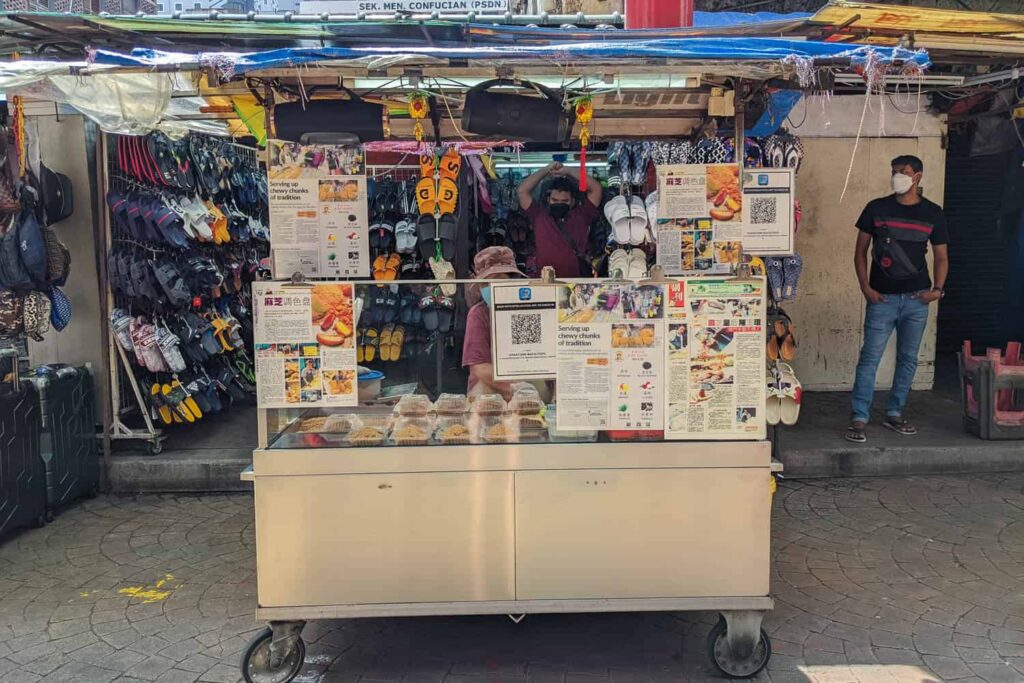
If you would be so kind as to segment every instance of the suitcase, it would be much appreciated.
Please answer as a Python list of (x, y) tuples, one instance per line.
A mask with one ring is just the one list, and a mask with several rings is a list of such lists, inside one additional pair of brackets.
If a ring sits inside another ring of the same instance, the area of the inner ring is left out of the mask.
[[(46, 499), (45, 467), (40, 455), (40, 438), (41, 422), (39, 400), (35, 387), (31, 384), (19, 382), (17, 373), (13, 373), (14, 383), (0, 386), (0, 538), (23, 526), (41, 526), (45, 523)], [(3, 350), (0, 355), (15, 355), (12, 350)]]
[(51, 517), (53, 511), (79, 498), (94, 495), (98, 489), (100, 472), (98, 442), (96, 436), (96, 406), (92, 368), (87, 364), (78, 368), (66, 366), (43, 366), (37, 369), (37, 376), (28, 379), (36, 388), (40, 403), (42, 432), (41, 437), (41, 456), (45, 466), (47, 517)]

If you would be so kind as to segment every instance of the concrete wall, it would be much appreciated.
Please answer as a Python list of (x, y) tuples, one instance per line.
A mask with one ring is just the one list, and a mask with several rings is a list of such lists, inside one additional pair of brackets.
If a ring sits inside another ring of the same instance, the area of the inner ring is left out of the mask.
[(68, 176), (73, 183), (74, 211), (70, 217), (54, 225), (55, 230), (71, 252), (72, 258), (70, 276), (63, 290), (72, 302), (72, 321), (62, 332), (50, 331), (41, 342), (28, 342), (31, 364), (60, 363), (79, 365), (92, 362), (99, 392), (97, 406), (103, 406), (106, 399), (102, 392), (102, 362), (107, 351), (102, 347), (100, 305), (96, 259), (95, 234), (92, 216), (92, 198), (90, 193), (83, 118), (79, 116), (31, 116), (30, 125), (36, 126), (40, 157), (45, 165)]
[[(797, 180), (797, 196), (804, 212), (797, 236), (797, 249), (805, 262), (797, 299), (783, 306), (795, 323), (799, 350), (793, 366), (805, 389), (851, 390), (861, 341), (865, 303), (853, 270), (853, 256), (856, 233), (855, 223), (864, 205), (873, 198), (889, 194), (890, 160), (898, 154), (910, 153), (919, 156), (925, 164), (923, 187), (927, 197), (941, 205), (945, 180), (944, 121), (924, 112), (915, 116), (916, 98), (898, 100), (894, 102), (873, 97), (865, 114), (863, 96), (850, 96), (800, 103), (789, 119), (803, 124), (789, 129), (801, 137), (806, 152)], [(913, 388), (929, 389), (933, 384), (936, 330), (936, 309), (934, 305), (920, 353), (920, 365)], [(894, 365), (894, 336), (878, 373), (878, 389), (890, 388)], [(840, 201), (847, 171), (852, 159), (853, 167), (845, 197)], [(862, 113), (864, 120), (860, 143), (856, 143)]]

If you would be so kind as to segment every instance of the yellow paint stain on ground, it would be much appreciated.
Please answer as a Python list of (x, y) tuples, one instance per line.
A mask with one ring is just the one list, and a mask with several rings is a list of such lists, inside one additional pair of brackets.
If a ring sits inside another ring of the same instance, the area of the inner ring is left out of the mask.
[(144, 604), (150, 604), (164, 601), (172, 595), (173, 591), (169, 586), (167, 590), (160, 590), (174, 579), (173, 575), (167, 574), (164, 578), (159, 580), (152, 586), (139, 586), (122, 588), (118, 592), (119, 594), (142, 599)]

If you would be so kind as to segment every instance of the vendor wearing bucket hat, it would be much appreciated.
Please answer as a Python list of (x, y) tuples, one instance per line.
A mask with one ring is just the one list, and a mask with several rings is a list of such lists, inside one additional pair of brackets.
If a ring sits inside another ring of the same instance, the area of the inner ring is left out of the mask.
[[(482, 286), (480, 292), (482, 300), (471, 307), (468, 313), (463, 348), (462, 364), (469, 372), (467, 392), (470, 396), (493, 393), (502, 394), (507, 401), (512, 395), (512, 383), (494, 380), (491, 348), (490, 319), (490, 287)], [(474, 259), (473, 270), (476, 279), (487, 280), (521, 278), (526, 276), (517, 268), (514, 251), (505, 246), (492, 246), (484, 249), (477, 253)]]
[[(519, 185), (518, 192), (520, 206), (529, 218), (535, 235), (536, 251), (536, 262), (538, 271), (546, 266), (553, 266), (558, 277), (590, 277), (592, 273), (588, 261), (587, 249), (590, 225), (598, 216), (598, 207), (602, 201), (603, 188), (593, 177), (587, 177), (586, 199), (577, 202), (576, 191), (579, 184), (579, 172), (556, 161), (525, 178)], [(549, 177), (553, 179), (544, 194), (542, 203), (533, 200), (533, 190), (544, 180)]]

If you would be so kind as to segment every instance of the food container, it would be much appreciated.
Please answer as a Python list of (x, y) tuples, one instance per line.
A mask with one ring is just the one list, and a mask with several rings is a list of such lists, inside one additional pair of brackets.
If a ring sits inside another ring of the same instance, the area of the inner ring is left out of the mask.
[(377, 399), (381, 392), (383, 380), (386, 376), (379, 371), (360, 368), (357, 385), (358, 400), (360, 403), (371, 402)]
[(520, 415), (536, 415), (540, 413), (544, 407), (544, 403), (541, 400), (538, 392), (532, 387), (517, 390), (512, 397), (508, 404), (508, 409), (513, 412)]
[(511, 418), (511, 423), (514, 427), (514, 432), (518, 437), (518, 442), (523, 443), (529, 443), (544, 442), (548, 440), (548, 423), (544, 416), (538, 415), (519, 415)]
[(326, 433), (343, 434), (350, 432), (356, 426), (360, 425), (359, 419), (356, 415), (349, 413), (343, 414), (332, 414), (326, 417), (322, 431)]
[(327, 418), (323, 416), (316, 416), (300, 420), (296, 431), (299, 433), (317, 433), (325, 431), (324, 428)]
[(500, 394), (484, 394), (476, 397), (473, 401), (471, 408), (471, 412), (476, 415), (485, 416), (499, 416), (503, 414), (508, 406)]
[(385, 432), (377, 427), (363, 425), (350, 431), (345, 440), (348, 445), (356, 447), (366, 447), (379, 446), (383, 443), (385, 436)]
[(501, 417), (491, 416), (486, 416), (477, 419), (478, 433), (480, 442), (491, 444), (500, 443), (513, 443), (516, 441), (514, 428), (507, 419)]
[(448, 416), (439, 416), (436, 421), (434, 427), (434, 441), (439, 444), (444, 445), (466, 445), (472, 443), (473, 439), (473, 435), (466, 420), (462, 417)]
[(548, 438), (550, 442), (593, 442), (597, 440), (599, 433), (595, 430), (559, 430), (557, 427), (557, 410), (555, 404), (549, 404), (545, 413), (545, 417), (548, 423)]
[(420, 394), (403, 395), (395, 407), (395, 413), (400, 416), (405, 417), (424, 417), (432, 410), (433, 404), (427, 396)]
[(409, 417), (401, 417), (395, 421), (391, 434), (391, 441), (397, 446), (420, 446), (425, 445), (429, 442), (432, 432), (431, 420), (425, 418)]
[(434, 405), (434, 410), (439, 415), (461, 415), (468, 411), (469, 404), (466, 395), (462, 394), (441, 394), (438, 398)]

